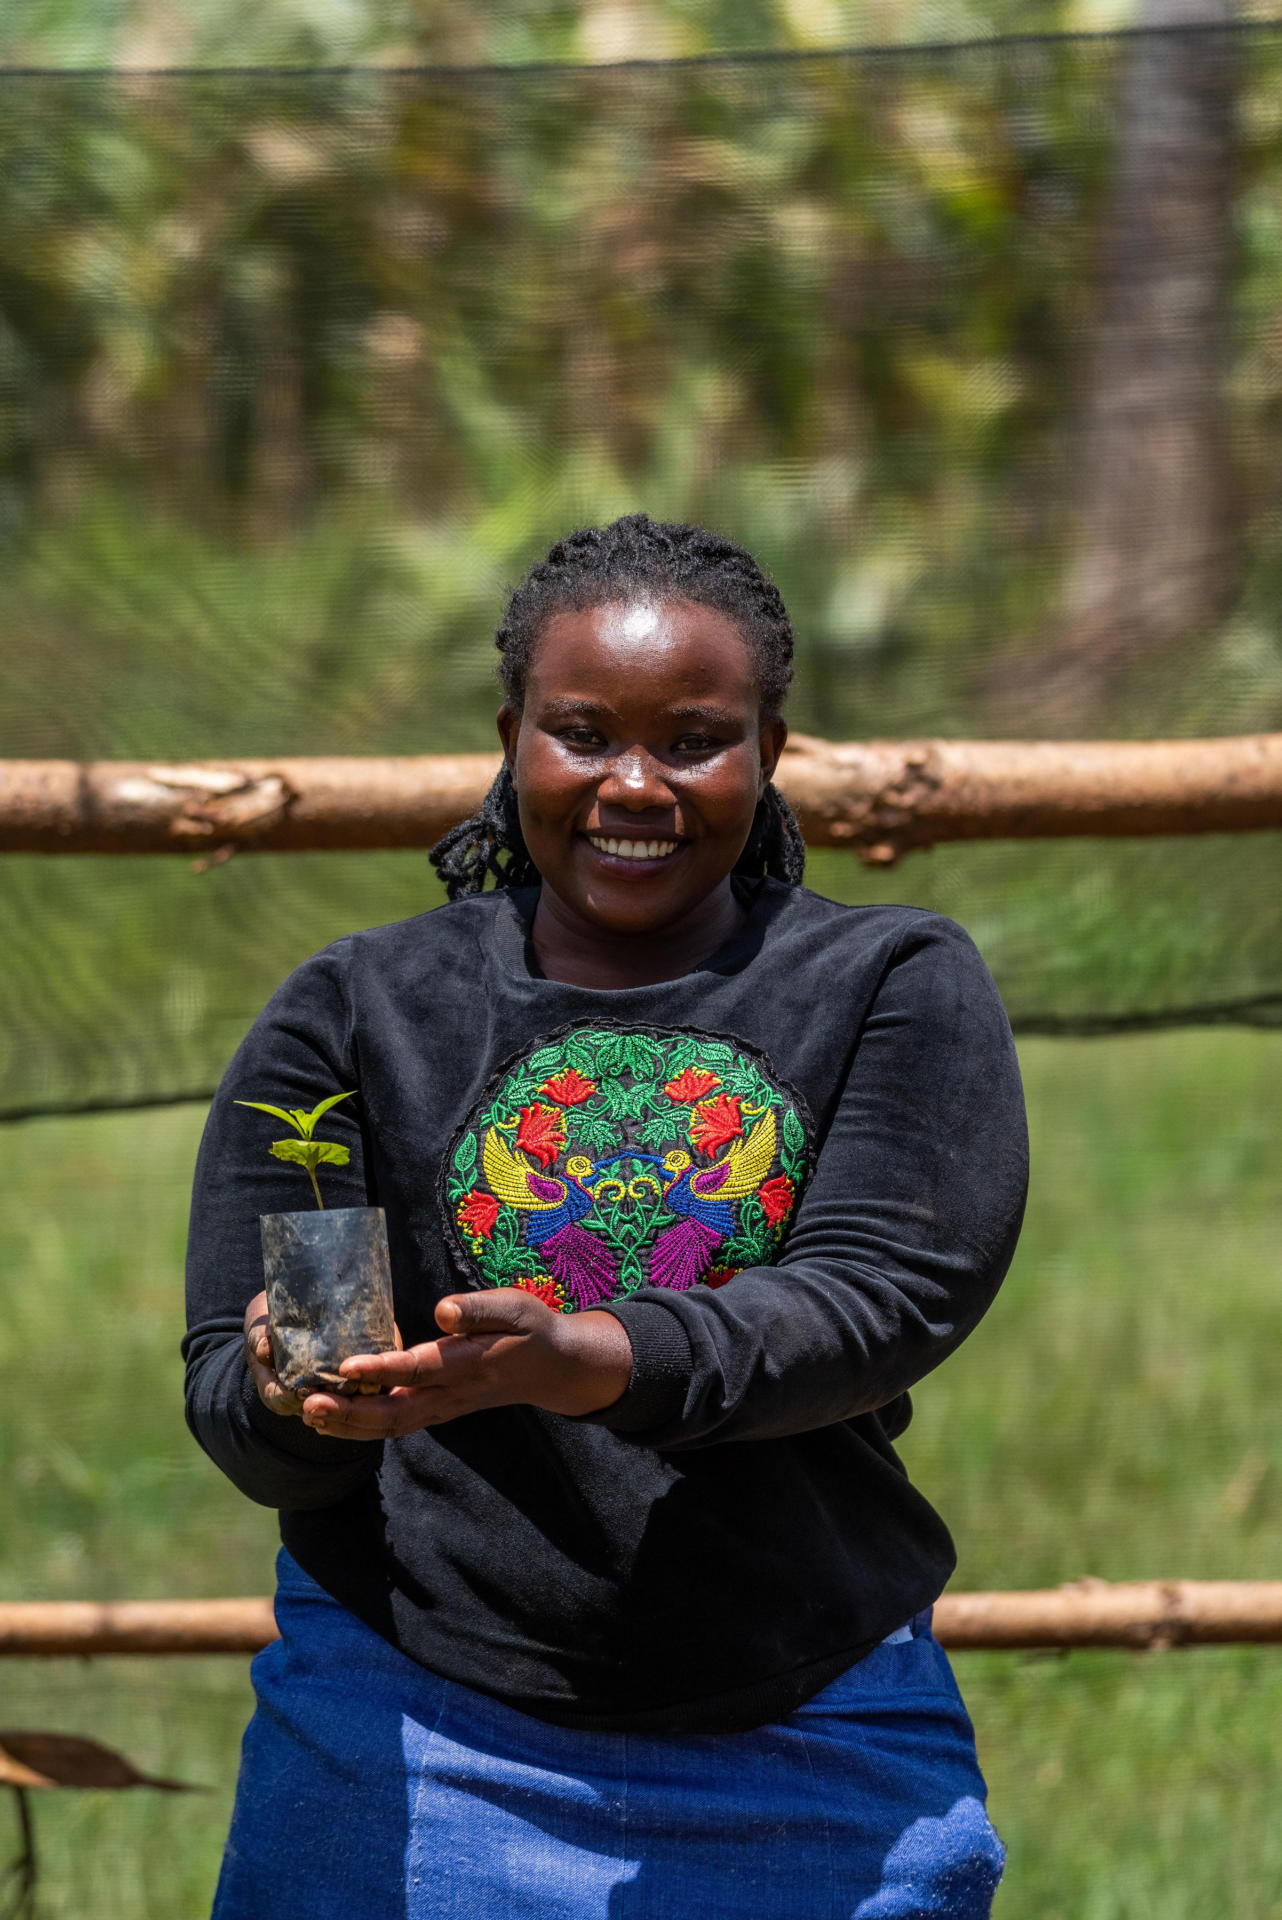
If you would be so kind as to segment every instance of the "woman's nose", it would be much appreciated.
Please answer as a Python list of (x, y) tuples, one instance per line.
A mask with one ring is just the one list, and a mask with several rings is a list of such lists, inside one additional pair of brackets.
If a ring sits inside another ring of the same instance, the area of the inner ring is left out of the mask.
[(674, 797), (661, 767), (644, 749), (634, 749), (619, 755), (615, 758), (597, 790), (598, 800), (620, 805), (634, 811), (672, 805)]

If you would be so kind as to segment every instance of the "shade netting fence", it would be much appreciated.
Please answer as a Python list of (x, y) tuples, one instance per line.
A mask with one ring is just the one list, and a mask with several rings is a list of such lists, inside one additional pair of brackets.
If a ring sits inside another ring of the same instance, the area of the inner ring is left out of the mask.
[[(798, 629), (794, 725), (825, 738), (1178, 738), (1282, 729), (1282, 26), (1247, 27), (587, 69), (0, 75), (0, 757), (184, 765), (234, 756), (445, 754), (493, 747), (493, 635), (507, 588), (559, 532), (633, 509), (708, 522), (750, 545), (780, 581)], [(1146, 1034), (1155, 1025), (1282, 1025), (1280, 835), (950, 845), (877, 871), (836, 850), (812, 855), (810, 883), (843, 900), (900, 898), (950, 912), (978, 939), (1020, 1031), (1034, 1125), (1036, 1184), (1021, 1259), (986, 1327), (924, 1391), (904, 1451), (960, 1538), (960, 1587), (1044, 1587), (1075, 1578), (1277, 1578), (1279, 1361), (1276, 1037), (1257, 1032)], [(291, 965), (343, 931), (417, 912), (441, 899), (422, 852), (244, 854), (195, 872), (190, 854), (0, 859), (0, 1117), (36, 1119), (5, 1131), (1, 1428), (7, 1600), (195, 1598), (268, 1589), (272, 1522), (220, 1484), (182, 1432), (176, 1347), (185, 1198), (199, 1111), (75, 1119), (75, 1110), (205, 1099), (252, 1016)], [(1075, 1683), (976, 1666), (971, 1686), (1029, 1914), (1088, 1899), (1097, 1828), (1138, 1859), (1152, 1840), (1154, 1909), (1175, 1916), (1231, 1904), (1220, 1843), (1249, 1900), (1276, 1881), (1249, 1821), (1266, 1763), (1180, 1799), (1156, 1758), (1148, 1798), (1078, 1796), (1089, 1831), (1037, 1786), (1051, 1754), (1071, 1780), (1144, 1727), (1154, 1755), (1212, 1753), (1190, 1722), (1220, 1702), (1240, 1730), (1277, 1724), (1275, 1657), (1198, 1653), (1219, 1689), (1154, 1668), (1132, 1694), (1104, 1654)], [(220, 1784), (218, 1804), (42, 1815), (63, 1845), (58, 1913), (205, 1910), (247, 1694), (237, 1665), (124, 1662), (4, 1663), (9, 1721), (99, 1734), (159, 1770)], [(1178, 1852), (1208, 1806), (1206, 1846)], [(1109, 1029), (1118, 1042), (1042, 1040)]]
[[(746, 541), (777, 574), (799, 631), (794, 724), (825, 736), (1093, 737), (1232, 733), (1282, 724), (1278, 417), (1282, 404), (1282, 31), (1249, 28), (588, 69), (0, 75), (0, 565), (4, 586), (0, 753), (177, 762), (217, 754), (416, 752), (489, 747), (496, 696), (490, 640), (506, 588), (568, 526), (634, 508), (710, 522)], [(0, 872), (0, 1109), (14, 1114), (207, 1094), (246, 1022), (290, 964), (347, 928), (415, 912), (439, 898), (421, 855), (242, 858), (199, 875), (184, 862), (6, 859)], [(1230, 840), (943, 850), (872, 877), (838, 854), (815, 858), (813, 883), (842, 897), (907, 897), (957, 914), (981, 940), (1018, 1025), (1043, 1031), (1211, 1015), (1274, 1023), (1282, 1010), (1282, 910), (1275, 835)]]

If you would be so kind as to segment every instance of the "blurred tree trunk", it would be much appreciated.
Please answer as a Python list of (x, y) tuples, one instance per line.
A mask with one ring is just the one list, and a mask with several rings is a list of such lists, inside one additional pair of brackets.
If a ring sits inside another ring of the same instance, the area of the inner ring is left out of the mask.
[(1237, 65), (1233, 35), (1205, 29), (1233, 24), (1234, 0), (1140, 0), (1137, 35), (1127, 51), (1118, 104), (1119, 131), (1114, 174), (1101, 231), (1092, 338), (1084, 359), (1084, 388), (1079, 416), (1072, 535), (1058, 623), (1047, 647), (1010, 674), (997, 700), (1017, 717), (1059, 730), (1090, 724), (1126, 670), (1195, 637), (1224, 614), (1236, 590), (1239, 519), (1222, 382), (1228, 317)]

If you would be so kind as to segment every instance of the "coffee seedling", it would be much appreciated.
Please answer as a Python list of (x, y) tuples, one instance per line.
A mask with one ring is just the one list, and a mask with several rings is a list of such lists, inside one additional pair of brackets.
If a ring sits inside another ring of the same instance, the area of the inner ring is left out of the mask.
[(299, 1137), (271, 1142), (269, 1150), (274, 1157), (304, 1167), (308, 1173), (319, 1209), (325, 1210), (316, 1176), (316, 1169), (321, 1164), (346, 1165), (350, 1160), (350, 1150), (340, 1143), (316, 1140), (313, 1136), (315, 1127), (324, 1114), (356, 1091), (351, 1090), (322, 1100), (310, 1113), (299, 1109), (288, 1110), (262, 1102), (238, 1100), (235, 1104), (265, 1112), (291, 1126)]

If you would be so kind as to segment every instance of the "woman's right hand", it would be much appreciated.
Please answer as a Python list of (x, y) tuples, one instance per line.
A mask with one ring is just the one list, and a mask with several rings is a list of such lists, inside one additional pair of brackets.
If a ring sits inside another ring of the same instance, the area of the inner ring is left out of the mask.
[[(261, 1402), (270, 1411), (282, 1416), (301, 1416), (304, 1404), (313, 1389), (304, 1394), (289, 1391), (283, 1387), (274, 1369), (267, 1296), (265, 1290), (252, 1298), (246, 1309), (243, 1326), (244, 1353), (250, 1374)], [(381, 1389), (375, 1381), (365, 1381), (351, 1384), (345, 1391), (361, 1396), (377, 1396)], [(396, 1352), (402, 1349), (402, 1338), (398, 1327), (394, 1327), (394, 1343)]]
[(267, 1295), (263, 1290), (251, 1300), (245, 1312), (243, 1334), (246, 1363), (261, 1402), (270, 1411), (281, 1416), (301, 1416), (303, 1396), (287, 1391), (281, 1384), (274, 1369), (270, 1335)]

